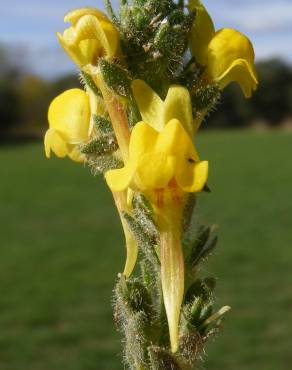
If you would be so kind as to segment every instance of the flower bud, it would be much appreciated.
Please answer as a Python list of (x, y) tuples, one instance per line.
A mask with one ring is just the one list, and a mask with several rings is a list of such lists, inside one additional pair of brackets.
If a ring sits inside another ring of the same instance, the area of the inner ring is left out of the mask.
[(67, 53), (76, 64), (82, 67), (88, 64), (96, 65), (100, 57), (112, 57), (117, 55), (119, 51), (119, 34), (115, 27), (103, 13), (93, 8), (81, 8), (67, 14), (64, 19), (65, 22), (71, 22), (72, 26), (66, 29), (62, 34), (57, 32), (57, 36), (62, 46)]

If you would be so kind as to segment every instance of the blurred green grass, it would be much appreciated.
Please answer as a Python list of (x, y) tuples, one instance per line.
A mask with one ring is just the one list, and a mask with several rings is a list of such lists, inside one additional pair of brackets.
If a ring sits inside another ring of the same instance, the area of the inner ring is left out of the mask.
[[(111, 309), (111, 293), (117, 273), (123, 269), (124, 253), (119, 222), (111, 200), (111, 196), (102, 180), (91, 176), (88, 170), (66, 160), (44, 160), (41, 144), (0, 147), (1, 182), (0, 192), (0, 370), (117, 370), (122, 369), (119, 339), (112, 322)], [(199, 212), (203, 222), (218, 223), (220, 242), (217, 251), (204, 268), (204, 272), (214, 274), (218, 279), (218, 305), (228, 304), (233, 307), (225, 322), (219, 338), (209, 344), (205, 366), (209, 370), (261, 370), (290, 369), (292, 361), (291, 341), (292, 333), (292, 232), (291, 225), (292, 207), (291, 134), (276, 132), (258, 134), (251, 132), (214, 132), (201, 134), (198, 141), (202, 158), (208, 158), (211, 164), (209, 185), (212, 189), (211, 195), (201, 194)]]

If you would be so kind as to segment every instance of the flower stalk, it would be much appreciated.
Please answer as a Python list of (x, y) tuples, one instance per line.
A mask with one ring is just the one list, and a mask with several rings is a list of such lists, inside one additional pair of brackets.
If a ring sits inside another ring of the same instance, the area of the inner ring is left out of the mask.
[(46, 156), (68, 157), (77, 162), (88, 164), (94, 174), (102, 174), (112, 193), (125, 235), (127, 255), (123, 273), (119, 273), (114, 293), (114, 316), (117, 328), (123, 337), (124, 364), (128, 370), (194, 370), (200, 368), (206, 341), (218, 332), (223, 316), (231, 307), (215, 308), (215, 279), (202, 273), (201, 266), (213, 251), (217, 242), (213, 227), (201, 225), (198, 221), (196, 206), (198, 200), (204, 200), (199, 193), (210, 192), (208, 182), (209, 162), (201, 158), (195, 146), (197, 132), (204, 119), (220, 98), (220, 93), (230, 82), (236, 82), (246, 97), (250, 97), (257, 84), (252, 43), (240, 32), (227, 28), (216, 31), (213, 21), (201, 1), (145, 0), (120, 1), (119, 13), (115, 14), (111, 2), (106, 0), (109, 18), (99, 10), (91, 8), (78, 9), (69, 13), (64, 19), (72, 25), (58, 36), (62, 47), (80, 69), (84, 90), (74, 89), (64, 92), (51, 103), (48, 116), (49, 128), (44, 139)]

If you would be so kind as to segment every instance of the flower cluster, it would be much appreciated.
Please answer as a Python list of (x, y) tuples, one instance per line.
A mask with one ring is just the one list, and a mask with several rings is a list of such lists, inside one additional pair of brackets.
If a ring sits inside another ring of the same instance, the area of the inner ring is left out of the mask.
[[(85, 89), (74, 89), (66, 91), (53, 100), (48, 112), (49, 128), (45, 137), (45, 151), (48, 158), (53, 151), (59, 158), (67, 156), (78, 162), (88, 163), (104, 174), (107, 183), (113, 194), (124, 228), (127, 247), (127, 259), (124, 275), (130, 277), (137, 260), (139, 242), (124, 219), (123, 213), (132, 214), (134, 194), (142, 194), (151, 205), (159, 236), (156, 242), (156, 251), (161, 267), (161, 280), (164, 302), (169, 328), (171, 350), (175, 353), (179, 347), (179, 326), (182, 304), (185, 291), (185, 271), (182, 247), (183, 217), (184, 209), (190, 194), (198, 193), (207, 189), (208, 171), (208, 161), (200, 159), (194, 143), (198, 128), (197, 117), (202, 119), (218, 98), (220, 91), (232, 82), (237, 82), (246, 97), (250, 97), (257, 84), (253, 47), (247, 37), (235, 30), (227, 28), (216, 31), (211, 17), (199, 0), (189, 0), (188, 14), (171, 0), (168, 7), (148, 1), (148, 8), (136, 5), (122, 8), (119, 21), (114, 15), (111, 20), (99, 10), (88, 8), (75, 10), (65, 16), (65, 21), (72, 24), (58, 38), (63, 48), (80, 69)], [(183, 69), (172, 70), (179, 60), (184, 62), (189, 48), (192, 56)], [(180, 37), (174, 37), (180, 21), (182, 25)], [(178, 46), (176, 55), (170, 53), (176, 41)], [(157, 76), (157, 85), (153, 76)], [(144, 38), (137, 41), (135, 37)]]

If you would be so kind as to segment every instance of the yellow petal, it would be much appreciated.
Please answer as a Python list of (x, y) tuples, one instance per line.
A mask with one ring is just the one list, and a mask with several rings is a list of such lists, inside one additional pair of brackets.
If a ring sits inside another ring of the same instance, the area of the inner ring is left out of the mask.
[(180, 122), (176, 119), (171, 119), (166, 125), (163, 130), (160, 134), (155, 145), (156, 151), (161, 151), (170, 155), (176, 156), (180, 160), (186, 158), (190, 158), (195, 161), (199, 161), (198, 155), (195, 149), (191, 139)]
[(132, 182), (134, 176), (137, 170), (138, 163), (147, 153), (152, 151), (158, 136), (158, 132), (151, 127), (147, 124), (143, 122), (139, 122), (133, 129), (131, 135), (129, 149), (129, 160), (124, 168), (110, 171), (106, 173), (105, 177), (109, 187), (114, 191), (118, 192), (126, 189)]
[(119, 35), (116, 29), (113, 24), (109, 22), (104, 20), (100, 20), (92, 15), (85, 15), (78, 20), (75, 27), (76, 31), (76, 35), (75, 42), (77, 43), (83, 40), (96, 40), (98, 45), (99, 45), (99, 49), (103, 49), (107, 56), (112, 57), (116, 53), (119, 39)]
[(165, 153), (161, 152), (149, 152), (140, 158), (138, 163), (137, 170), (137, 177), (136, 181), (138, 186), (142, 191), (147, 190), (162, 189), (166, 187), (170, 181), (174, 177), (176, 162), (176, 158)]
[(257, 75), (253, 65), (249, 64), (246, 60), (242, 59), (236, 59), (230, 66), (218, 79), (219, 84), (221, 89), (225, 88), (228, 84), (234, 81), (238, 83), (242, 90), (246, 98), (250, 98), (254, 90), (256, 90), (258, 82), (257, 79)]
[(176, 180), (179, 186), (181, 187), (183, 191), (188, 192), (201, 192), (206, 184), (208, 177), (208, 161), (201, 161), (196, 163), (192, 163), (188, 161), (184, 161), (179, 167), (176, 174)]
[(46, 157), (50, 158), (52, 150), (58, 158), (63, 158), (67, 156), (72, 160), (79, 163), (83, 163), (85, 161), (85, 157), (79, 150), (78, 145), (67, 144), (60, 133), (54, 129), (49, 129), (46, 133), (44, 141)]
[(248, 38), (236, 30), (226, 28), (217, 32), (211, 41), (208, 48), (208, 61), (207, 72), (210, 78), (221, 85), (222, 88), (232, 81), (238, 82), (246, 96), (250, 96), (252, 90), (256, 88), (258, 82), (254, 65), (255, 56), (253, 46)]
[(111, 170), (106, 172), (105, 177), (107, 183), (110, 189), (114, 192), (120, 192), (127, 189), (129, 186), (132, 180), (136, 170), (136, 166), (134, 161), (129, 161), (126, 166), (120, 169)]
[(175, 156), (173, 155), (175, 151), (171, 150), (174, 144), (175, 138), (172, 132), (168, 132), (172, 125), (165, 126), (160, 134), (146, 123), (140, 122), (133, 129), (130, 142), (130, 158), (135, 160), (137, 164), (137, 168), (136, 171), (137, 175), (135, 178), (136, 184), (141, 190), (146, 189), (158, 189), (166, 187), (169, 182), (174, 175), (176, 160)]
[(82, 66), (89, 63), (92, 64), (96, 64), (99, 58), (104, 55), (104, 50), (99, 41), (94, 39), (85, 39), (87, 40), (82, 40), (79, 42), (77, 55), (79, 55), (80, 65)]
[(163, 114), (164, 124), (165, 125), (172, 119), (176, 119), (180, 121), (180, 122), (188, 133), (192, 136), (193, 130), (192, 124), (193, 122), (192, 107), (190, 94), (188, 90), (184, 87), (180, 86), (171, 86), (168, 91), (166, 99), (164, 102), (164, 110)]
[(90, 39), (78, 41), (76, 37), (76, 31), (74, 27), (69, 27), (62, 33), (57, 33), (57, 37), (60, 43), (64, 50), (69, 56), (77, 65), (82, 66), (86, 65), (89, 63), (94, 63), (97, 59), (99, 55), (102, 55), (103, 49), (99, 41), (94, 39)]
[(73, 27), (68, 27), (68, 28), (64, 30), (63, 34), (59, 33), (57, 33), (57, 36), (60, 38), (60, 42), (66, 44), (74, 44), (76, 35), (75, 28)]
[(100, 37), (103, 38), (105, 37), (100, 26), (100, 22), (99, 21), (95, 16), (89, 15), (85, 15), (79, 19), (74, 28), (75, 32), (75, 38), (74, 43), (78, 43), (83, 40), (89, 40), (93, 39), (100, 41)]
[[(100, 26), (105, 36), (104, 40), (102, 44), (105, 50), (106, 54), (106, 56), (111, 57), (115, 56), (119, 51), (120, 40), (119, 37), (119, 33), (115, 27), (111, 22), (107, 22), (102, 20), (100, 22)], [(102, 41), (102, 38), (99, 39)]]
[(119, 34), (116, 28), (104, 14), (94, 9), (88, 8), (82, 8), (70, 13), (65, 17), (65, 21), (71, 21), (74, 25), (65, 30), (63, 34), (57, 33), (57, 36), (62, 46), (75, 63), (83, 67), (88, 64), (96, 64), (99, 57), (104, 56), (112, 57), (118, 53), (119, 49)]
[(154, 129), (148, 124), (142, 121), (137, 123), (133, 129), (131, 135), (129, 148), (129, 152), (130, 158), (135, 160), (137, 162), (141, 156), (150, 151), (152, 151), (156, 141), (158, 137), (158, 132)]
[(54, 99), (49, 107), (48, 118), (50, 127), (58, 131), (66, 143), (77, 144), (84, 142), (88, 139), (88, 135), (90, 120), (90, 112), (89, 97), (83, 90), (77, 89), (72, 89), (66, 91)]
[(103, 19), (107, 20), (108, 19), (104, 13), (99, 10), (95, 8), (92, 8), (89, 7), (85, 8), (81, 8), (73, 10), (66, 14), (64, 18), (64, 22), (70, 22), (74, 25), (82, 16), (87, 15), (92, 15), (98, 18), (99, 19)]
[(78, 145), (76, 145), (68, 144), (69, 151), (68, 153), (68, 157), (72, 160), (79, 163), (84, 163), (84, 162), (86, 159), (85, 155), (80, 152)]
[(46, 133), (44, 140), (45, 152), (47, 158), (50, 158), (52, 150), (57, 156), (61, 158), (65, 157), (68, 153), (68, 148), (66, 143), (63, 139), (61, 135), (54, 129), (48, 129)]
[(143, 121), (151, 126), (158, 131), (161, 131), (164, 125), (163, 114), (164, 105), (162, 100), (160, 98), (144, 81), (140, 80), (135, 80), (132, 84), (132, 89), (140, 111)]
[(189, 11), (195, 11), (196, 13), (190, 35), (190, 44), (193, 55), (196, 59), (201, 65), (207, 65), (207, 53), (208, 45), (214, 35), (215, 31), (214, 25), (212, 19), (203, 5), (199, 0), (189, 0)]
[(74, 37), (74, 31), (73, 27), (69, 27), (71, 28), (66, 29), (63, 34), (59, 33), (59, 32), (56, 34), (59, 41), (61, 45), (64, 50), (69, 56), (73, 61), (76, 64), (81, 66), (87, 63), (87, 60), (82, 53), (82, 52), (79, 47), (79, 45), (74, 44), (72, 41), (72, 37)]

